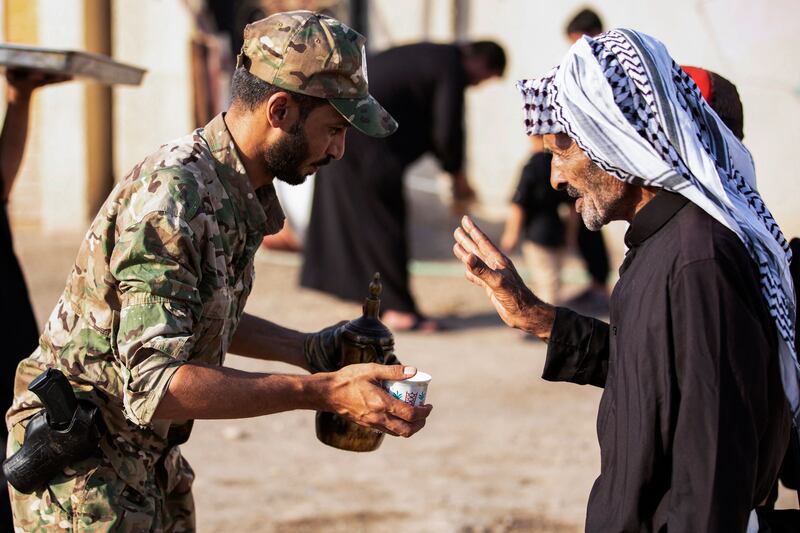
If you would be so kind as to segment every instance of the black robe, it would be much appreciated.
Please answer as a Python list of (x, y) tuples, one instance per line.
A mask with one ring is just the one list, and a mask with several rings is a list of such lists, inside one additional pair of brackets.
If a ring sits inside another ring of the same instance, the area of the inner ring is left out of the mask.
[[(14, 395), (14, 379), (18, 363), (33, 352), (38, 342), (38, 327), (29, 298), (25, 280), (13, 249), (13, 242), (5, 202), (0, 207), (0, 288), (0, 300), (2, 300), (3, 317), (0, 321), (0, 336), (3, 340), (2, 351), (0, 355), (0, 410), (4, 418), (6, 411), (10, 408)], [(0, 531), (10, 530), (13, 525), (6, 481), (0, 473)], [(0, 437), (2, 444), (3, 458), (5, 456), (7, 432), (4, 419), (0, 431)]]
[(464, 149), (463, 106), (466, 79), (460, 49), (455, 45), (420, 43), (387, 50), (367, 60), (370, 92), (399, 122), (399, 130), (386, 139), (371, 138), (351, 128), (347, 133), (345, 154), (341, 160), (319, 170), (316, 180), (310, 221), (305, 242), (305, 257), (301, 275), (301, 285), (355, 301), (363, 300), (374, 271), (380, 271), (383, 281), (382, 308), (417, 313), (415, 302), (409, 290), (406, 206), (403, 190), (403, 179), (406, 168), (425, 153), (434, 153), (445, 171), (453, 173), (462, 169)]
[(611, 299), (609, 324), (559, 308), (551, 334), (543, 378), (555, 381), (568, 381), (605, 387), (596, 422), (601, 451), (601, 471), (588, 500), (586, 531), (745, 532), (750, 511), (769, 496), (789, 440), (790, 416), (780, 378), (776, 330), (761, 292), (757, 268), (736, 235), (681, 196), (662, 191), (636, 215), (625, 238), (629, 249)]
[[(13, 248), (13, 242), (5, 204), (0, 206), (0, 277), (1, 282), (0, 297), (4, 311), (3, 318), (0, 322), (0, 336), (3, 340), (3, 344), (0, 371), (0, 409), (3, 415), (11, 405), (14, 395), (13, 390), (16, 368), (19, 362), (30, 355), (38, 344), (38, 327), (29, 297), (25, 280)], [(2, 432), (5, 432), (5, 424), (2, 424)]]

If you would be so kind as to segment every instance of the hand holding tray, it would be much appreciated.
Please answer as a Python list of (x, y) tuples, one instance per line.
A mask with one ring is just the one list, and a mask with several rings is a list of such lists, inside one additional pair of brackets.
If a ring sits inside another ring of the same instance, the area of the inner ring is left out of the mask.
[(0, 66), (10, 69), (21, 69), (34, 70), (80, 78), (88, 78), (107, 85), (116, 84), (139, 85), (146, 70), (133, 66), (117, 62), (107, 56), (72, 50), (42, 48), (36, 46), (0, 44)]

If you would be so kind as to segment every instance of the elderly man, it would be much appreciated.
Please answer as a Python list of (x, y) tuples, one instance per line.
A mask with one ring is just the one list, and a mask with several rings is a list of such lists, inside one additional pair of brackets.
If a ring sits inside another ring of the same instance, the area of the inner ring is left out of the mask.
[[(253, 257), (265, 233), (276, 233), (284, 219), (273, 185), (274, 178), (297, 184), (329, 160), (341, 158), (349, 124), (369, 135), (386, 136), (398, 125), (368, 93), (362, 36), (333, 18), (305, 11), (278, 14), (249, 25), (233, 79), (231, 108), (192, 134), (164, 145), (141, 162), (118, 184), (93, 222), (36, 351), (19, 365), (16, 377), (16, 399), (6, 418), (10, 429), (9, 452), (15, 452), (27, 442), (25, 429), (41, 416), (42, 402), (26, 388), (44, 369), (55, 368), (65, 373), (78, 396), (98, 409), (107, 429), (97, 449), (88, 449), (85, 458), (57, 467), (58, 474), (28, 494), (12, 490), (15, 526), (26, 531), (55, 528), (98, 531), (193, 531), (192, 473), (177, 447), (190, 436), (193, 419), (254, 417), (298, 408), (334, 412), (366, 426), (395, 435), (410, 436), (423, 426), (431, 406), (414, 408), (389, 396), (380, 387), (380, 380), (409, 378), (416, 370), (398, 365), (351, 365), (336, 372), (331, 329), (309, 335), (242, 313), (254, 279)], [(258, 359), (283, 361), (319, 374), (307, 376), (244, 372), (222, 366), (226, 352)], [(52, 464), (36, 464), (40, 457), (31, 452), (28, 472), (52, 469)]]
[(504, 321), (549, 342), (543, 378), (604, 387), (597, 423), (601, 452), (601, 471), (588, 501), (587, 531), (756, 531), (758, 518), (752, 511), (768, 496), (786, 447), (792, 422), (800, 413), (798, 367), (794, 345), (795, 299), (789, 272), (789, 247), (756, 190), (752, 159), (744, 147), (703, 100), (695, 84), (655, 39), (629, 30), (618, 30), (578, 41), (560, 65), (540, 79), (520, 82), (528, 134), (543, 134), (545, 145), (553, 154), (553, 185), (577, 197), (577, 207), (588, 228), (596, 230), (614, 219), (631, 222), (625, 240), (629, 249), (611, 300), (609, 324), (543, 303), (524, 286), (513, 266), (467, 217), (456, 231), (455, 254), (466, 264), (468, 279), (484, 288)]

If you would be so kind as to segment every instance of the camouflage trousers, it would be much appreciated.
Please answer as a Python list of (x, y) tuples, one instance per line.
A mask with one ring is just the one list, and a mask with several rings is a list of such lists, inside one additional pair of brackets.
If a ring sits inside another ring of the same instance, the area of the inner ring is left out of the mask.
[[(9, 485), (14, 523), (16, 532), (125, 532), (195, 532), (194, 504), (190, 488), (183, 492), (177, 489), (168, 494), (156, 485), (144, 495), (130, 487), (120, 478), (107, 459), (99, 451), (96, 455), (67, 468), (46, 487), (31, 494), (20, 493)], [(19, 423), (9, 435), (8, 456), (19, 449), (24, 436), (24, 430)]]

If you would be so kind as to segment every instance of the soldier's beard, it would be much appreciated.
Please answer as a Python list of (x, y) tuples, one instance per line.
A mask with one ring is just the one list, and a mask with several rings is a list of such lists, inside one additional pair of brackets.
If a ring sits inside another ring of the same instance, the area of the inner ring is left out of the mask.
[(301, 168), (304, 161), (308, 158), (309, 150), (309, 144), (301, 127), (290, 130), (288, 134), (267, 149), (264, 156), (267, 171), (278, 179), (291, 185), (298, 185), (305, 182), (307, 175)]

